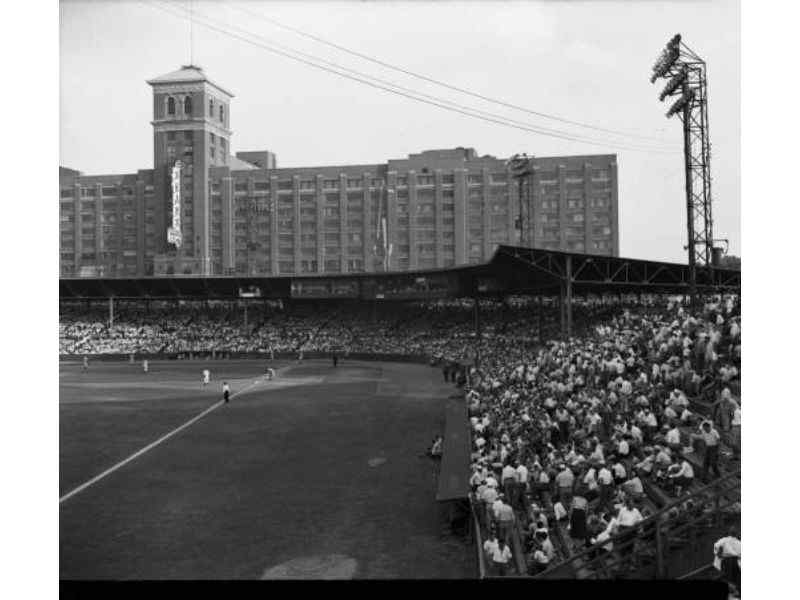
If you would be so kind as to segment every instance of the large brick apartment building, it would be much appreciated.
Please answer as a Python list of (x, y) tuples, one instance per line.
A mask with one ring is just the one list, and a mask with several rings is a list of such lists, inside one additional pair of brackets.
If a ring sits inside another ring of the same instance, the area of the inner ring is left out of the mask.
[(517, 183), (508, 176), (505, 159), (479, 155), (471, 148), (431, 150), (378, 164), (292, 168), (277, 168), (275, 155), (267, 151), (231, 153), (231, 92), (211, 81), (199, 67), (189, 66), (147, 82), (153, 87), (154, 168), (128, 174), (88, 176), (72, 169), (60, 168), (60, 270), (62, 276), (261, 275), (399, 271), (438, 268), (487, 261), (498, 244), (526, 244), (541, 248), (617, 256), (619, 247), (616, 155), (536, 157), (523, 196), (521, 220)]

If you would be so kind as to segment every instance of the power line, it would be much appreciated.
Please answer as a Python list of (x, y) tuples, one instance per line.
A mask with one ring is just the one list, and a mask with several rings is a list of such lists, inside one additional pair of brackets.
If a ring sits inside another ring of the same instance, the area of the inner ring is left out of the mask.
[(425, 75), (420, 74), (353, 50), (302, 30), (292, 27), (260, 13), (229, 4), (228, 6), (237, 10), (268, 22), (278, 27), (368, 61), (424, 81), (489, 102), (548, 119), (589, 129), (635, 139), (657, 141), (662, 143), (663, 139), (650, 136), (641, 135), (618, 130), (605, 128), (590, 124), (572, 120), (538, 111), (502, 100), (494, 98), (447, 83)]
[[(524, 128), (529, 128), (544, 135), (552, 134), (556, 137), (602, 146), (612, 146), (637, 151), (649, 151), (673, 153), (674, 151), (665, 147), (635, 146), (630, 142), (619, 142), (593, 138), (580, 134), (554, 129), (519, 121), (497, 114), (456, 103), (452, 101), (404, 87), (398, 84), (363, 73), (297, 50), (268, 41), (270, 45), (283, 51), (299, 55), (311, 60), (342, 70), (360, 77), (364, 77), (398, 89), (404, 92), (437, 102), (448, 104), (458, 109), (470, 111), (489, 118), (497, 119), (518, 125)], [(265, 40), (267, 39), (242, 28), (233, 26), (233, 29), (255, 38)], [(219, 20), (213, 19), (207, 15), (202, 15), (208, 22), (220, 24)], [(229, 30), (232, 26), (227, 26)]]
[[(636, 147), (615, 142), (590, 139), (567, 133), (513, 121), (502, 116), (457, 104), (447, 100), (423, 94), (371, 76), (313, 57), (309, 60), (290, 54), (291, 51), (302, 56), (304, 53), (292, 50), (276, 49), (275, 44), (265, 44), (239, 35), (227, 28), (214, 25), (215, 20), (203, 15), (203, 19), (209, 22), (197, 21), (201, 25), (222, 34), (329, 73), (423, 103), (485, 121), (533, 133), (586, 144), (604, 147), (612, 147), (634, 151), (672, 154), (676, 151), (656, 148)], [(179, 18), (186, 18), (185, 10), (178, 12), (150, 1), (151, 6)], [(336, 68), (358, 74), (352, 75), (318, 64), (312, 60), (334, 65)], [(240, 28), (236, 28), (254, 37), (260, 37)], [(365, 76), (381, 83), (367, 80)]]

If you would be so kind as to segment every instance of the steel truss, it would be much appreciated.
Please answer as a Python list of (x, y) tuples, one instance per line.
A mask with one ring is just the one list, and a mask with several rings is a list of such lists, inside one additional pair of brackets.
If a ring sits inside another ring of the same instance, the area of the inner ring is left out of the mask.
[(679, 34), (672, 38), (654, 67), (651, 82), (661, 79), (670, 81), (660, 95), (660, 100), (676, 95), (680, 96), (667, 113), (667, 118), (677, 113), (683, 124), (687, 222), (687, 244), (691, 292), (693, 299), (697, 269), (713, 268), (713, 227), (710, 158), (710, 144), (708, 114), (707, 63), (686, 45)]

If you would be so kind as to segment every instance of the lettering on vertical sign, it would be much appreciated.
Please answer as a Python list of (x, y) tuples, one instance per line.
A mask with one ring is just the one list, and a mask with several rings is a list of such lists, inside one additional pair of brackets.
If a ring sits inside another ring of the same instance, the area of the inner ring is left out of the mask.
[(171, 182), (172, 190), (171, 194), (172, 204), (172, 226), (167, 229), (167, 240), (178, 248), (182, 245), (181, 212), (181, 177), (182, 163), (179, 159), (173, 166), (171, 176)]

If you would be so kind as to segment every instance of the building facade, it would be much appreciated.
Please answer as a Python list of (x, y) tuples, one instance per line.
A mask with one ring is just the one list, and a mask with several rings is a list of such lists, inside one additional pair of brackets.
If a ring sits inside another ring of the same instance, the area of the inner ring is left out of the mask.
[(432, 150), (377, 164), (278, 169), (275, 155), (267, 150), (230, 153), (232, 131), (230, 127), (232, 94), (208, 79), (201, 69), (190, 66), (149, 81), (153, 91), (154, 168), (130, 174), (89, 176), (67, 168), (60, 168), (60, 268), (62, 276), (274, 275), (419, 270), (479, 263), (489, 259), (499, 243), (594, 254), (619, 255), (616, 155), (536, 157), (522, 188), (509, 176), (504, 159), (479, 155), (471, 148)]

